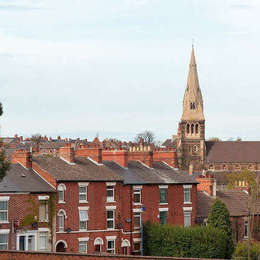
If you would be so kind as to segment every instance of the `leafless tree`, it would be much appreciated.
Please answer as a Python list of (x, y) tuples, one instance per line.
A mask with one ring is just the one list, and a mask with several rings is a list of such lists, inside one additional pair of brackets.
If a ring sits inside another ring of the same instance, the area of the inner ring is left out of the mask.
[(141, 138), (142, 138), (144, 142), (148, 144), (152, 144), (155, 140), (155, 136), (153, 132), (148, 130), (144, 130), (146, 131), (137, 134), (134, 140), (134, 141), (138, 143), (139, 141), (140, 143)]

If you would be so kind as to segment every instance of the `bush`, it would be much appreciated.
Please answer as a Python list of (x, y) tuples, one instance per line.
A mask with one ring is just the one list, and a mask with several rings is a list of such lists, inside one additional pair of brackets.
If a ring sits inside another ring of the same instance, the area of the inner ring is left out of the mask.
[(225, 258), (230, 259), (234, 251), (234, 247), (232, 229), (232, 224), (231, 224), (229, 212), (226, 206), (221, 200), (218, 199), (217, 198), (211, 207), (208, 218), (207, 223), (208, 226), (214, 227), (219, 229), (226, 235), (228, 240), (226, 245), (227, 247), (226, 254)]
[[(234, 254), (236, 259), (248, 259), (248, 243), (246, 240), (245, 242), (239, 243), (237, 245), (235, 249), (235, 254)], [(252, 245), (250, 251), (250, 258), (253, 260), (257, 260), (259, 255), (260, 255), (260, 247), (259, 243), (252, 243)]]
[(212, 227), (196, 226), (198, 227), (185, 227), (165, 225), (153, 224), (149, 222), (144, 225), (144, 251), (145, 255), (164, 256), (186, 257), (201, 258), (225, 258), (226, 252), (227, 237), (222, 231), (216, 228)]

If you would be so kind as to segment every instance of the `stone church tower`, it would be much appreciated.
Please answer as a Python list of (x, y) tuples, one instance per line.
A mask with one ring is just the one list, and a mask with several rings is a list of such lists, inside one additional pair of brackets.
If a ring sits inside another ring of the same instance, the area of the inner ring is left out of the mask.
[(203, 168), (204, 161), (205, 157), (205, 120), (203, 110), (203, 100), (199, 84), (197, 69), (196, 64), (194, 51), (194, 47), (192, 45), (192, 50), (190, 62), (189, 66), (189, 70), (186, 89), (183, 100), (183, 111), (181, 119), (179, 123), (177, 145), (177, 152), (179, 167), (183, 169), (194, 168), (194, 170), (199, 170)]

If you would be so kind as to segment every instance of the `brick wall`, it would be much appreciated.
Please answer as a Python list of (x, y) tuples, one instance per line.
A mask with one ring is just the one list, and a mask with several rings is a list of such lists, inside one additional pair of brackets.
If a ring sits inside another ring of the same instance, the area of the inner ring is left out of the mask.
[[(9, 249), (14, 250), (16, 249), (16, 238), (17, 232), (19, 233), (33, 230), (35, 231), (39, 228), (47, 228), (51, 229), (49, 222), (38, 222), (38, 226), (32, 227), (31, 221), (27, 219), (35, 218), (35, 222), (39, 221), (38, 220), (39, 208), (39, 202), (38, 195), (49, 195), (47, 194), (6, 194), (1, 193), (0, 197), (4, 197), (9, 196), (8, 205), (8, 223), (1, 223), (0, 229), (8, 229), (10, 230), (8, 238), (8, 245)], [(50, 215), (49, 218), (50, 220)]]
[[(84, 260), (82, 259), (91, 260), (145, 260), (168, 260), (172, 259), (177, 260), (197, 260), (194, 258), (186, 258), (170, 257), (148, 256), (133, 256), (111, 255), (100, 255), (92, 254), (82, 255), (78, 254), (58, 253), (42, 253), (38, 252), (32, 253), (34, 252), (27, 253), (23, 252), (1, 251), (0, 252), (1, 260), (36, 260), (34, 259), (41, 260)], [(201, 260), (203, 260), (202, 257)]]

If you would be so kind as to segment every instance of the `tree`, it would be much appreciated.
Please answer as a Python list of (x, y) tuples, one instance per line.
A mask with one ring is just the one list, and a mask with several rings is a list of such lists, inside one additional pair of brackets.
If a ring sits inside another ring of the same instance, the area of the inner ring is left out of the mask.
[(208, 218), (207, 223), (207, 225), (214, 227), (219, 229), (225, 234), (227, 241), (226, 255), (225, 258), (230, 259), (234, 250), (233, 238), (232, 233), (232, 224), (231, 224), (229, 212), (225, 204), (220, 200), (218, 199), (217, 198), (211, 207)]
[[(4, 145), (1, 145), (2, 149), (1, 147), (0, 154), (0, 180), (2, 180), (6, 174), (6, 173), (9, 169), (10, 168), (10, 164), (6, 158), (3, 146)], [(0, 102), (0, 117), (3, 113), (2, 102), (1, 104)], [(1, 144), (2, 144), (2, 140), (1, 139)]]
[(210, 137), (210, 139), (209, 137), (207, 141), (211, 141), (218, 142), (222, 141), (220, 138), (216, 137)]
[(255, 173), (248, 170), (243, 171), (229, 174), (228, 177), (229, 182), (228, 187), (231, 188), (236, 187), (239, 182), (243, 182), (247, 185), (248, 195), (248, 202), (247, 200), (248, 209), (247, 207), (248, 213), (248, 259), (250, 259), (250, 253), (252, 245), (252, 239), (254, 227), (255, 218), (257, 209), (257, 205), (259, 200), (260, 190), (259, 180), (259, 176), (256, 177)]
[(155, 136), (153, 132), (148, 130), (144, 130), (146, 131), (137, 134), (134, 141), (137, 143), (139, 143), (141, 139), (142, 138), (144, 142), (148, 144), (152, 144), (155, 140)]

